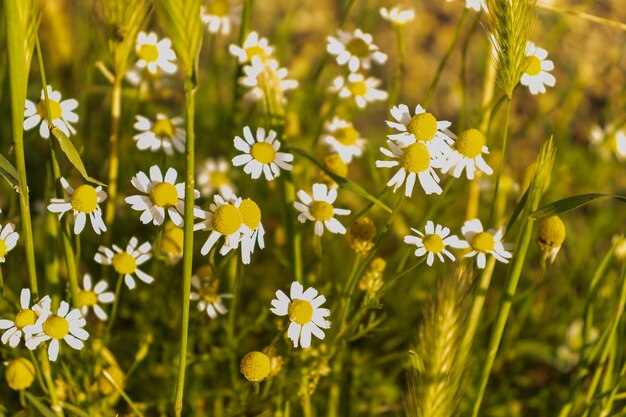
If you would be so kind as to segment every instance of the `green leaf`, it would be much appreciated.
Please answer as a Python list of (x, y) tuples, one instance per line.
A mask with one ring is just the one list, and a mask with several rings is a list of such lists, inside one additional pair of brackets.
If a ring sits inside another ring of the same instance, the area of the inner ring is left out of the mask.
[(72, 164), (79, 172), (86, 181), (102, 186), (106, 186), (106, 185), (92, 177), (88, 175), (84, 165), (74, 145), (70, 139), (57, 127), (53, 125), (51, 131), (55, 138), (57, 139), (61, 149), (68, 159)]
[(0, 156), (0, 175), (5, 178), (5, 179), (13, 188), (17, 189), (18, 185), (18, 174), (17, 169), (13, 166), (9, 160), (5, 158), (1, 153)]
[(320, 163), (305, 151), (299, 148), (293, 147), (289, 147), (288, 150), (303, 156), (317, 166), (334, 181), (339, 185), (339, 187), (353, 192), (379, 206), (389, 213), (392, 213), (392, 209), (382, 202), (377, 198), (366, 191), (358, 184), (344, 177), (339, 176), (329, 170)]
[(31, 394), (27, 391), (24, 391), (24, 394), (28, 400), (38, 411), (44, 417), (56, 417), (56, 414), (40, 400)]
[(598, 199), (607, 198), (613, 198), (626, 204), (626, 197), (624, 196), (595, 193), (589, 193), (569, 197), (546, 205), (540, 208), (531, 214), (531, 218), (538, 220), (551, 216), (567, 212), (587, 204)]

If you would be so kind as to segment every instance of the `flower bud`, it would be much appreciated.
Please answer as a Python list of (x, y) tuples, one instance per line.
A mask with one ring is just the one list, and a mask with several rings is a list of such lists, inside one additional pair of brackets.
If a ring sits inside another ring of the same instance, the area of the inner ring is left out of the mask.
[(254, 382), (258, 382), (262, 381), (268, 377), (270, 373), (271, 365), (269, 357), (265, 354), (256, 350), (245, 355), (241, 361), (240, 366), (240, 371), (248, 381)]

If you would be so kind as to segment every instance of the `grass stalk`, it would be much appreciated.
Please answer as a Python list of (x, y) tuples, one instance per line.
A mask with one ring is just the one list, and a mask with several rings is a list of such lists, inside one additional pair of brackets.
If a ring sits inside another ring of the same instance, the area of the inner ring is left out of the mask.
[(122, 89), (122, 80), (121, 75), (116, 74), (112, 85), (111, 108), (109, 147), (108, 187), (108, 197), (106, 207), (106, 215), (105, 220), (108, 230), (104, 241), (105, 247), (110, 243), (113, 232), (113, 224), (115, 216), (117, 197), (117, 184), (119, 169), (119, 133), (121, 109)]

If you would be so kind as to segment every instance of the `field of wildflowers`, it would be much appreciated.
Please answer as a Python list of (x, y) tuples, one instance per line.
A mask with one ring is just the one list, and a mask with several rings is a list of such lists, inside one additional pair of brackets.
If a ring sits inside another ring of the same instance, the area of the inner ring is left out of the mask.
[(1, 0), (0, 13), (0, 399), (0, 417), (229, 416), (292, 417), (408, 416), (413, 417), (626, 416), (626, 28), (622, 0), (85, 0)]

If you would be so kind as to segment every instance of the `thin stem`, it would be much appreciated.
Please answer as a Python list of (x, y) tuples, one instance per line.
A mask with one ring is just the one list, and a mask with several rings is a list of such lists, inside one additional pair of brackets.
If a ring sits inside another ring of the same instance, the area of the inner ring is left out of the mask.
[(427, 107), (435, 91), (439, 81), (440, 77), (447, 62), (458, 42), (462, 28), (468, 15), (468, 9), (464, 9), (464, 10), (457, 24), (452, 41), (439, 64), (437, 69), (433, 80), (430, 85), (424, 100), (424, 107)]
[(4, 279), (2, 269), (0, 266), (0, 295), (3, 297), (5, 297), (4, 286)]
[(489, 219), (490, 219), (490, 224), (494, 222), (495, 207), (500, 187), (501, 178), (504, 164), (505, 160), (506, 149), (508, 137), (509, 124), (510, 120), (511, 105), (512, 99), (507, 98), (507, 103), (503, 136), (502, 140), (501, 157), (500, 163), (497, 169), (496, 181), (493, 199), (491, 207)]
[(143, 417), (143, 414), (137, 407), (130, 398), (125, 392), (117, 383), (111, 375), (105, 370), (102, 370), (103, 374), (109, 382), (120, 395), (128, 404), (136, 415), (140, 417)]
[(57, 397), (56, 391), (56, 387), (52, 378), (50, 362), (45, 349), (41, 349), (39, 354), (41, 365), (41, 370), (45, 381), (48, 388), (48, 394), (50, 397), (51, 408), (55, 413), (58, 417), (63, 417), (64, 415), (62, 408)]
[(286, 219), (286, 227), (290, 245), (289, 250), (291, 273), (295, 281), (302, 282), (302, 264), (301, 241), (301, 236), (296, 224), (296, 214), (293, 205), (296, 193), (291, 174), (288, 170), (287, 172), (280, 176), (283, 177), (283, 200)]
[(117, 316), (119, 306), (119, 302), (121, 294), (122, 284), (124, 280), (124, 274), (119, 274), (115, 290), (115, 297), (107, 326), (105, 330), (104, 341), (107, 342)]
[(243, 270), (243, 263), (238, 258), (234, 258), (233, 261), (236, 267), (231, 289), (232, 297), (231, 307), (229, 312), (228, 329), (228, 334), (230, 346), (230, 362), (231, 382), (234, 388), (238, 385), (238, 370), (236, 346), (237, 346), (236, 327), (236, 315), (240, 293)]
[(115, 217), (117, 194), (117, 183), (119, 168), (119, 132), (121, 109), (122, 87), (122, 76), (116, 75), (112, 86), (111, 109), (110, 131), (109, 142), (109, 158), (108, 181), (108, 197), (106, 207), (106, 213), (105, 222), (108, 228), (108, 232), (105, 237), (104, 245), (108, 245), (111, 240), (113, 226), (113, 222)]
[(188, 77), (185, 86), (186, 107), (187, 113), (186, 170), (185, 180), (184, 229), (183, 272), (182, 309), (181, 338), (175, 405), (175, 415), (180, 417), (182, 412), (187, 358), (190, 297), (193, 260), (193, 237), (195, 170), (195, 135), (194, 128), (195, 106), (195, 88), (191, 77)]
[(396, 69), (396, 73), (394, 77), (394, 81), (392, 89), (389, 95), (389, 103), (388, 107), (391, 108), (397, 100), (399, 93), (401, 90), (405, 71), (404, 64), (405, 59), (404, 52), (404, 48), (403, 31), (404, 25), (399, 25), (395, 24), (394, 27), (394, 31), (396, 39), (397, 61)]

